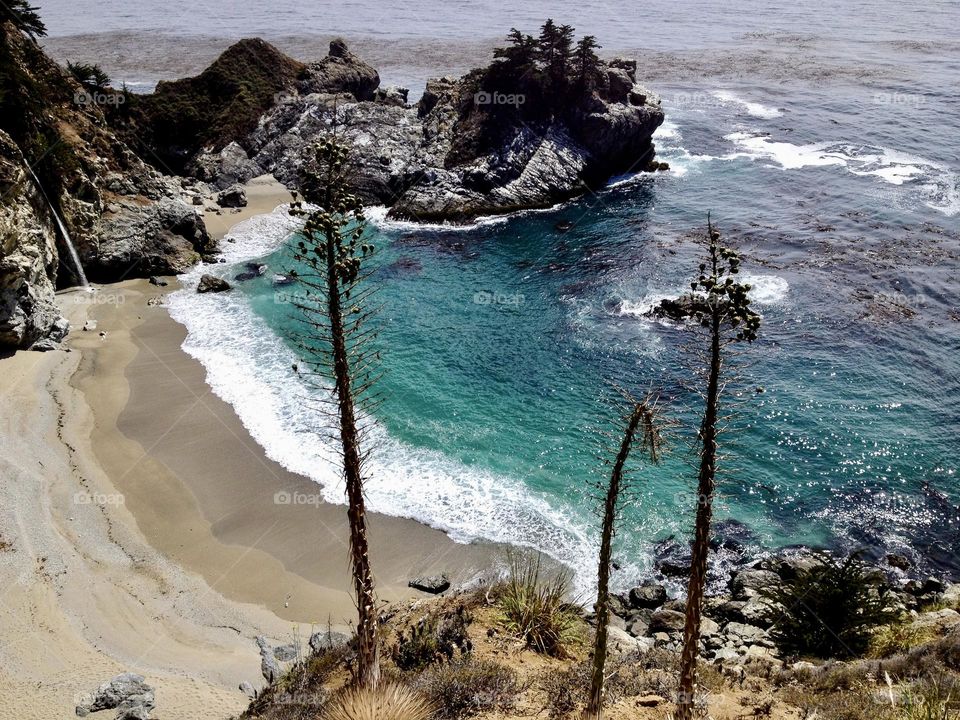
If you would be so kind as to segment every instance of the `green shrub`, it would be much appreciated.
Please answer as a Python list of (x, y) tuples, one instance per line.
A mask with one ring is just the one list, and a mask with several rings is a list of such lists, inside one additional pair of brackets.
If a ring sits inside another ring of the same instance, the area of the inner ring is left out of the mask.
[(874, 631), (869, 643), (869, 653), (871, 657), (880, 658), (887, 658), (899, 653), (904, 653), (929, 639), (929, 633), (922, 629), (912, 626), (909, 622), (901, 621), (892, 624), (883, 626)]
[(458, 605), (454, 611), (439, 615), (427, 615), (415, 624), (408, 633), (398, 632), (398, 639), (391, 652), (393, 661), (403, 671), (419, 670), (430, 664), (444, 659), (451, 660), (459, 649), (461, 654), (471, 651), (471, 643), (466, 631), (473, 618), (462, 605)]
[(464, 655), (451, 662), (432, 666), (410, 684), (429, 700), (435, 709), (434, 717), (444, 720), (454, 720), (489, 711), (510, 709), (514, 704), (520, 689), (516, 673), (512, 669), (489, 660), (479, 660), (470, 655)]
[(567, 601), (570, 575), (564, 572), (547, 581), (541, 579), (541, 562), (539, 556), (535, 559), (512, 559), (510, 577), (499, 590), (498, 603), (506, 628), (525, 642), (528, 647), (538, 652), (559, 658), (567, 657), (569, 647), (580, 640), (580, 611)]
[(780, 586), (767, 589), (763, 595), (786, 608), (780, 619), (770, 632), (783, 653), (794, 656), (812, 656), (824, 658), (861, 656), (868, 649), (874, 628), (897, 621), (898, 613), (888, 608), (884, 590), (878, 590), (871, 583), (857, 554), (853, 554), (844, 560), (835, 559), (822, 553), (813, 568), (800, 570), (794, 579), (786, 581)]

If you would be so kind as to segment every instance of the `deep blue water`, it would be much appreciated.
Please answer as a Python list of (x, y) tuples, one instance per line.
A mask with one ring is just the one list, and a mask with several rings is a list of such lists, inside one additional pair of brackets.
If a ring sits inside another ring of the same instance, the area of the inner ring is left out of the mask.
[[(960, 193), (957, 4), (846, 3), (841, 6), (775, 3), (652, 3), (630, 16), (614, 3), (526, 3), (516, 10), (493, 3), (341, 4), (311, 10), (197, 5), (154, 17), (146, 5), (96, 6), (97, 28), (66, 23), (58, 1), (44, 7), (54, 35), (161, 30), (174, 37), (262, 35), (275, 40), (335, 34), (401, 48), (388, 57), (385, 80), (411, 83), (483, 59), (487, 42), (514, 25), (530, 31), (547, 14), (597, 35), (609, 53), (634, 51), (647, 85), (662, 95), (668, 121), (656, 142), (670, 173), (633, 178), (561, 208), (455, 230), (374, 222), (383, 308), (378, 320), (386, 373), (369, 491), (374, 508), (431, 522), (463, 540), (481, 538), (531, 544), (575, 566), (587, 583), (595, 533), (593, 481), (601, 479), (617, 427), (611, 385), (639, 394), (659, 388), (667, 414), (678, 422), (667, 461), (658, 468), (634, 468), (634, 495), (618, 537), (619, 583), (629, 584), (651, 570), (658, 543), (690, 535), (694, 473), (690, 444), (697, 421), (692, 332), (650, 321), (643, 314), (658, 298), (679, 294), (695, 271), (699, 250), (691, 235), (704, 227), (708, 211), (729, 242), (740, 248), (764, 321), (761, 338), (741, 356), (718, 519), (743, 553), (800, 543), (907, 553), (931, 571), (956, 573), (960, 533), (957, 480), (960, 383)], [(311, 436), (310, 393), (289, 374), (291, 310), (267, 275), (226, 299), (183, 295), (173, 300), (172, 312), (191, 329), (186, 348), (206, 363), (213, 387), (230, 400), (267, 450), (290, 467), (315, 475), (333, 501), (340, 498), (328, 449)], [(290, 226), (276, 217), (240, 231), (228, 252), (231, 262), (263, 257), (275, 273), (290, 267), (280, 242)], [(417, 42), (435, 48), (428, 60), (403, 56)], [(575, 223), (565, 234), (554, 228), (562, 220)]]

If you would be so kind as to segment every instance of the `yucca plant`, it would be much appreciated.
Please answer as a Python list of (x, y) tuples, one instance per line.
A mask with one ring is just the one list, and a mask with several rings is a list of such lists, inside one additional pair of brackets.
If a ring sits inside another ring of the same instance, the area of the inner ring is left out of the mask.
[(686, 606), (678, 699), (677, 720), (691, 720), (694, 712), (696, 667), (710, 540), (713, 499), (716, 485), (721, 419), (721, 402), (725, 386), (724, 367), (732, 343), (755, 341), (760, 325), (760, 316), (750, 308), (749, 285), (738, 281), (741, 258), (737, 252), (720, 244), (720, 235), (714, 228), (708, 216), (706, 260), (700, 265), (699, 277), (691, 283), (691, 292), (677, 304), (682, 318), (695, 322), (703, 330), (707, 347), (703, 417), (698, 438), (700, 459), (694, 537)]
[(521, 559), (517, 556), (511, 557), (510, 575), (499, 592), (498, 603), (506, 627), (529, 647), (537, 652), (560, 658), (567, 657), (569, 647), (581, 638), (578, 630), (579, 612), (567, 599), (569, 589), (570, 573), (562, 571), (545, 580), (541, 572), (541, 559), (538, 555)]
[(322, 720), (429, 720), (434, 712), (429, 702), (411, 688), (397, 684), (384, 684), (374, 689), (358, 687), (347, 690), (332, 702), (322, 715)]
[(956, 681), (949, 680), (944, 677), (931, 679), (914, 685), (903, 693), (902, 700), (902, 706), (899, 720), (955, 720), (960, 712), (960, 690)]
[(624, 433), (612, 469), (609, 481), (604, 489), (603, 516), (601, 531), (601, 543), (598, 562), (598, 589), (595, 607), (596, 619), (591, 686), (584, 717), (600, 718), (602, 709), (609, 615), (609, 581), (613, 538), (622, 496), (627, 489), (626, 465), (632, 448), (637, 441), (650, 462), (654, 464), (659, 462), (662, 442), (657, 404), (655, 398), (651, 397), (635, 404), (627, 418)]
[(366, 222), (360, 198), (350, 190), (349, 148), (333, 134), (315, 146), (313, 160), (303, 175), (304, 198), (315, 207), (307, 208), (298, 200), (291, 205), (291, 214), (306, 218), (302, 234), (294, 243), (294, 258), (308, 269), (289, 271), (303, 289), (303, 296), (295, 304), (303, 318), (294, 338), (304, 357), (294, 370), (317, 387), (326, 403), (329, 439), (338, 445), (345, 484), (350, 535), (349, 556), (358, 611), (357, 636), (358, 681), (364, 686), (375, 687), (380, 677), (378, 623), (374, 582), (369, 558), (364, 491), (364, 466), (366, 455), (362, 418), (368, 414), (373, 400), (370, 391), (378, 354), (366, 350), (373, 333), (364, 325), (370, 316), (367, 301), (371, 288), (365, 284), (361, 264), (373, 252), (373, 246), (365, 242)]

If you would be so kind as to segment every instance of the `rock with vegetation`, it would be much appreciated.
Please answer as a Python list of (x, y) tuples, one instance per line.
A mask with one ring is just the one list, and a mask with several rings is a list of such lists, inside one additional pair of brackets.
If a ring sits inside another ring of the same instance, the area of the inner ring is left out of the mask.
[(340, 41), (333, 41), (328, 58), (304, 70), (295, 91), (280, 95), (246, 137), (231, 136), (236, 145), (213, 144), (188, 163), (202, 178), (218, 186), (270, 172), (290, 187), (299, 187), (312, 141), (334, 128), (353, 147), (353, 186), (366, 203), (388, 205), (392, 216), (423, 221), (469, 222), (479, 216), (549, 206), (602, 185), (612, 175), (646, 169), (655, 153), (651, 137), (664, 118), (658, 97), (636, 83), (636, 62), (619, 59), (606, 63), (597, 58), (591, 46), (573, 48), (571, 38), (512, 36), (489, 67), (474, 71), (461, 78), (430, 79), (418, 105), (408, 108), (393, 91), (376, 92), (375, 74)]

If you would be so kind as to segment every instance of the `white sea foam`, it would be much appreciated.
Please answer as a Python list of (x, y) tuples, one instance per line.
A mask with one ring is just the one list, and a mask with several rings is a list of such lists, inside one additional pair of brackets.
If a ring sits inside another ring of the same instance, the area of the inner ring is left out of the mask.
[(915, 184), (916, 195), (922, 203), (951, 217), (960, 211), (958, 195), (958, 175), (943, 164), (894, 149), (862, 146), (841, 142), (822, 142), (800, 145), (774, 140), (768, 135), (747, 131), (730, 133), (725, 138), (744, 150), (739, 156), (773, 161), (785, 170), (822, 166), (835, 166), (843, 168), (854, 175), (875, 177), (891, 185)]
[[(789, 282), (783, 278), (775, 275), (744, 274), (739, 278), (742, 282), (750, 284), (751, 288), (749, 295), (752, 302), (760, 306), (774, 306), (783, 302), (787, 297), (789, 290)], [(651, 311), (664, 300), (676, 300), (689, 290), (688, 286), (670, 290), (656, 289), (648, 291), (640, 297), (632, 299), (627, 298), (619, 300), (618, 315), (639, 318), (648, 318)]]
[(754, 303), (761, 306), (774, 306), (783, 302), (787, 297), (789, 290), (789, 282), (783, 278), (775, 275), (744, 274), (740, 278), (742, 282), (750, 284), (749, 298)]
[(679, 128), (676, 124), (669, 120), (665, 120), (657, 129), (652, 136), (656, 140), (660, 140), (670, 138), (678, 138), (680, 134)]
[(732, 154), (725, 156), (717, 156), (702, 154), (693, 154), (681, 145), (682, 139), (682, 132), (679, 126), (671, 121), (667, 120), (658, 128), (653, 137), (658, 141), (657, 150), (657, 157), (670, 165), (670, 174), (677, 177), (682, 177), (692, 170), (698, 170), (702, 164), (717, 160), (731, 160), (743, 155), (739, 153)]
[[(168, 297), (169, 314), (189, 330), (182, 348), (204, 365), (212, 392), (233, 406), (247, 429), (272, 460), (317, 482), (325, 501), (344, 504), (344, 486), (335, 462), (336, 447), (315, 433), (321, 424), (318, 391), (307, 387), (290, 370), (299, 358), (251, 308), (242, 293), (198, 294), (194, 290), (203, 272), (217, 273), (220, 266), (199, 265), (183, 277), (184, 288)], [(593, 534), (572, 515), (569, 507), (558, 507), (517, 480), (467, 467), (438, 452), (411, 447), (390, 436), (381, 426), (371, 428), (374, 453), (367, 468), (372, 479), (367, 488), (370, 509), (381, 513), (412, 518), (446, 531), (453, 539), (465, 542), (482, 539), (539, 549), (578, 571), (575, 583), (582, 592), (593, 582), (588, 571), (595, 555)], [(225, 246), (231, 263), (259, 258), (277, 247), (282, 239), (297, 228), (282, 208), (274, 213), (256, 218), (235, 228)]]
[(371, 206), (364, 209), (365, 216), (375, 225), (382, 230), (451, 232), (461, 232), (479, 229), (481, 227), (506, 223), (512, 215), (488, 216), (480, 217), (471, 223), (457, 224), (448, 222), (440, 223), (427, 223), (416, 221), (388, 218), (389, 208), (385, 206)]
[(770, 119), (782, 116), (783, 112), (779, 109), (766, 106), (756, 102), (749, 101), (740, 97), (729, 91), (724, 90), (712, 91), (712, 95), (723, 102), (737, 105), (745, 109), (748, 114), (754, 117), (765, 119)]

